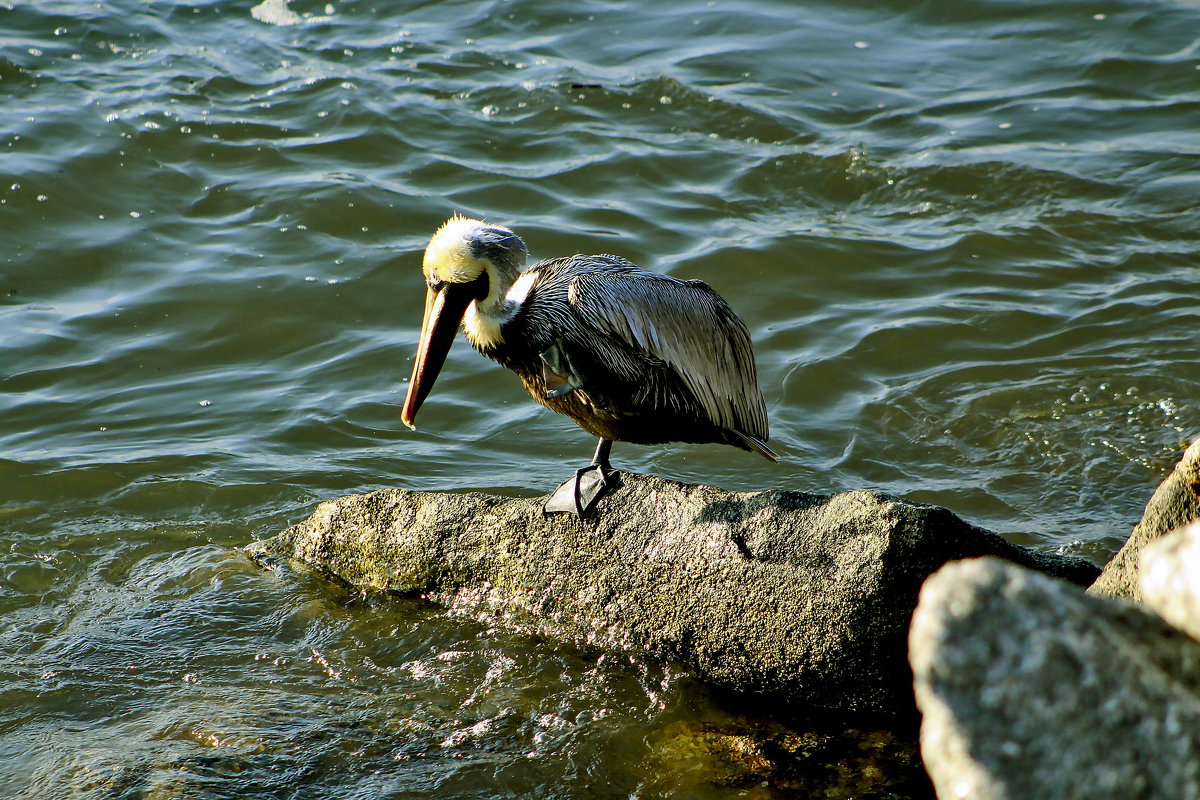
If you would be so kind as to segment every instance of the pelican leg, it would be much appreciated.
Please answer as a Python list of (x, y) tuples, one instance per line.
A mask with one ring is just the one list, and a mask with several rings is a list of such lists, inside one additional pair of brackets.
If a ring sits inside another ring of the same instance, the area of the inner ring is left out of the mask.
[(609, 455), (612, 445), (612, 440), (600, 439), (591, 464), (587, 467), (577, 470), (572, 478), (561, 484), (547, 500), (544, 506), (544, 513), (562, 512), (575, 514), (581, 518), (586, 515), (605, 492), (611, 488), (610, 481), (613, 471), (609, 463)]

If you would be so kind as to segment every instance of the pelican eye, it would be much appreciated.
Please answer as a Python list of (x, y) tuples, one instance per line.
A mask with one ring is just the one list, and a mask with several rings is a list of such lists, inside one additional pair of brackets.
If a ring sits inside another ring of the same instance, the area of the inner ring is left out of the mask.
[(435, 278), (427, 282), (429, 289), (435, 292), (439, 292), (446, 286), (446, 281)]

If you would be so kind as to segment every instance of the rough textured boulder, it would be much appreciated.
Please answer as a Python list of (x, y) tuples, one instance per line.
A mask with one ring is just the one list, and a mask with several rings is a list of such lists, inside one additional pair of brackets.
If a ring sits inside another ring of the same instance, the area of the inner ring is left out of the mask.
[(1141, 599), (1138, 577), (1138, 558), (1141, 551), (1148, 543), (1168, 532), (1200, 518), (1200, 438), (1197, 438), (1186, 451), (1172, 473), (1158, 487), (1147, 506), (1142, 519), (1135, 527), (1125, 545), (1110, 561), (1089, 591), (1098, 595)]
[(911, 626), (910, 649), (918, 705), (922, 713), (921, 752), (939, 798), (1064, 800), (1068, 798), (1200, 798), (1200, 646), (1139, 605), (1089, 596), (1074, 587), (995, 559), (978, 559), (949, 564), (926, 582)]
[(1194, 523), (1151, 543), (1142, 551), (1139, 571), (1141, 592), (1144, 602), (1169, 623), (1200, 641), (1200, 523)]
[(542, 514), (542, 500), (388, 490), (323, 502), (306, 521), (250, 548), (260, 558), (280, 557), (303, 561), (319, 572), (363, 589), (425, 594), (438, 602), (485, 609), (556, 635), (677, 659), (717, 686), (819, 707), (894, 712), (912, 709), (911, 675), (906, 661), (906, 634), (921, 582), (948, 559), (992, 554), (1087, 585), (1099, 571), (1085, 561), (1030, 552), (942, 510), (860, 490), (831, 496), (788, 491), (737, 493), (626, 473), (617, 492), (602, 499), (595, 519)]

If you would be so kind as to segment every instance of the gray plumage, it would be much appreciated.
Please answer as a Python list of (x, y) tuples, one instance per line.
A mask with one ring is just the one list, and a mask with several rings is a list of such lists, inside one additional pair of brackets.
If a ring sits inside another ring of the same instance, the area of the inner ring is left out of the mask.
[[(762, 445), (769, 435), (765, 403), (759, 390), (749, 331), (721, 297), (701, 280), (686, 281), (639, 269), (630, 262), (612, 255), (576, 256), (537, 263), (523, 277), (533, 283), (501, 328), (506, 344), (523, 351), (520, 340), (540, 354), (552, 346), (569, 358), (575, 374), (565, 376), (599, 408), (623, 416), (652, 414), (679, 422), (703, 423), (753, 440), (750, 448), (771, 457), (770, 449)], [(503, 353), (483, 352), (504, 363)], [(664, 433), (677, 427), (664, 423)]]

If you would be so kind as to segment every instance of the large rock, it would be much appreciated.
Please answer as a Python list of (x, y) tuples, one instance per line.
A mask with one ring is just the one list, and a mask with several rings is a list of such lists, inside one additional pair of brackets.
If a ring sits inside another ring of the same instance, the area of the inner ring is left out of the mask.
[(1141, 599), (1139, 584), (1139, 554), (1145, 546), (1165, 533), (1200, 518), (1200, 438), (1197, 438), (1186, 451), (1172, 473), (1162, 482), (1148, 503), (1141, 521), (1136, 525), (1124, 546), (1110, 561), (1089, 591), (1098, 595)]
[(918, 705), (922, 713), (921, 753), (940, 799), (1010, 800), (1088, 798), (1200, 798), (1200, 646), (1139, 605), (1089, 596), (1066, 584), (994, 559), (978, 559), (947, 565), (925, 583), (912, 624), (909, 645)]
[(598, 518), (582, 521), (567, 515), (543, 515), (542, 500), (388, 490), (323, 502), (307, 520), (250, 549), (261, 557), (296, 558), (323, 573), (360, 588), (424, 594), (439, 602), (488, 610), (557, 635), (676, 659), (719, 686), (827, 708), (898, 712), (912, 709), (911, 675), (906, 662), (906, 631), (922, 580), (949, 559), (992, 554), (1081, 583), (1091, 583), (1099, 569), (1083, 561), (1027, 551), (936, 507), (914, 504), (863, 490), (828, 496), (790, 491), (736, 493), (626, 473), (619, 490), (601, 501)]

